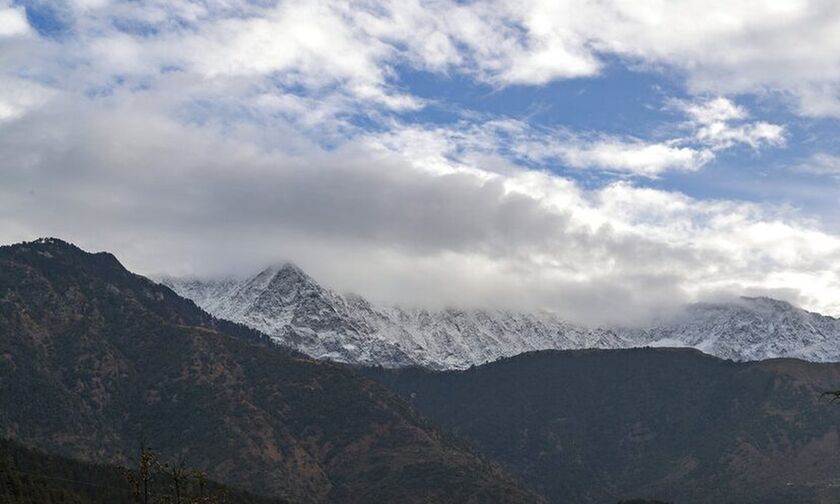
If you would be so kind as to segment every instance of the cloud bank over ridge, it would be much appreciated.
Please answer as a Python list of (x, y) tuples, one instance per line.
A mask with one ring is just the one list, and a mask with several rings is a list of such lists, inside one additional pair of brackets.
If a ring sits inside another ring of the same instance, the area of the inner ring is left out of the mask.
[[(800, 120), (836, 115), (840, 38), (832, 28), (840, 16), (828, 2), (743, 2), (727, 8), (687, 0), (642, 7), (636, 2), (531, 2), (518, 9), (512, 3), (406, 2), (102, 2), (0, 4), (0, 172), (0, 238), (6, 242), (57, 234), (87, 247), (114, 250), (131, 267), (145, 273), (200, 274), (244, 273), (280, 259), (292, 259), (326, 284), (379, 299), (416, 304), (549, 309), (588, 323), (632, 322), (687, 301), (725, 295), (768, 294), (830, 314), (840, 313), (840, 234), (795, 206), (709, 194), (692, 196), (668, 185), (672, 177), (704, 174), (724, 159), (767, 158), (798, 139), (778, 117), (762, 117), (759, 100), (774, 100)], [(486, 86), (498, 95), (522, 86), (539, 89), (567, 79), (607, 79), (613, 65), (680, 79), (686, 92), (654, 103), (659, 126), (631, 132), (590, 129), (532, 119), (528, 110), (512, 115), (458, 102), (457, 93), (429, 92), (413, 74), (431, 75), (443, 85)], [(829, 154), (815, 153), (791, 169), (800, 173), (832, 173)], [(452, 117), (438, 118), (440, 109), (453, 109)]]

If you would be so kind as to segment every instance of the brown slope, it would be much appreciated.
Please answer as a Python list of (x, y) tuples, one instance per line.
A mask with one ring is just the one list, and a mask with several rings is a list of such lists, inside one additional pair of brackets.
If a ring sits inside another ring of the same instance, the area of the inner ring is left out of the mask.
[(128, 272), (110, 254), (89, 254), (58, 239), (0, 248), (0, 429), (4, 435), (49, 450), (97, 462), (125, 462), (143, 437), (164, 457), (184, 457), (188, 464), (205, 470), (215, 479), (256, 492), (306, 502), (537, 502), (541, 500), (456, 441), (436, 431), (387, 390), (343, 367), (300, 358), (259, 342), (253, 333), (213, 319), (166, 288)]

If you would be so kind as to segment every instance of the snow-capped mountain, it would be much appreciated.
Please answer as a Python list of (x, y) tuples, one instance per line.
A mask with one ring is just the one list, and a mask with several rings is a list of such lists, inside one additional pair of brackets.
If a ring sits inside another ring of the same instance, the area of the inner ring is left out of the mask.
[(215, 316), (244, 324), (271, 336), (276, 342), (289, 346), (318, 359), (328, 359), (342, 362), (400, 366), (418, 363), (397, 344), (380, 337), (359, 317), (352, 316), (357, 305), (352, 305), (342, 296), (322, 287), (295, 265), (286, 264), (269, 268), (242, 282), (228, 280), (203, 282), (195, 280), (164, 279), (163, 283)]
[(723, 303), (700, 303), (688, 306), (684, 314), (678, 318), (653, 328), (640, 331), (630, 338), (651, 346), (682, 346), (693, 347), (711, 355), (734, 360), (759, 360), (778, 357), (790, 357), (819, 362), (840, 361), (840, 319), (813, 313), (796, 307), (787, 302), (763, 297), (753, 298), (742, 298), (735, 302)]
[(343, 296), (321, 286), (299, 268), (290, 263), (267, 269), (244, 281), (204, 281), (167, 278), (162, 282), (217, 317), (239, 322), (266, 333), (279, 343), (292, 347), (312, 357), (351, 363), (392, 367), (419, 365), (437, 369), (460, 369), (533, 350), (595, 348), (622, 348), (638, 346), (680, 346), (693, 347), (716, 356), (738, 360), (756, 360), (775, 357), (796, 357), (814, 361), (840, 361), (840, 320), (802, 310), (785, 302), (764, 298), (745, 298), (729, 303), (701, 303), (689, 306), (680, 316), (644, 329), (593, 328), (572, 324), (548, 313), (522, 313), (500, 310), (430, 310), (376, 305), (357, 295)]

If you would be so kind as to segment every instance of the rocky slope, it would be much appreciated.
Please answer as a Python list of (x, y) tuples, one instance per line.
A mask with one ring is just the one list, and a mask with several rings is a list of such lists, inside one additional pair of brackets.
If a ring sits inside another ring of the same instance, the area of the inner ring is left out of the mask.
[(449, 310), (434, 311), (393, 306), (377, 306), (358, 296), (343, 296), (323, 287), (294, 265), (285, 264), (267, 269), (244, 281), (204, 281), (167, 278), (164, 283), (218, 317), (241, 323), (270, 335), (274, 340), (316, 358), (359, 364), (392, 367), (418, 365), (435, 369), (461, 369), (530, 351), (548, 349), (619, 348), (645, 346), (693, 347), (716, 356), (737, 360), (756, 360), (779, 357), (796, 357), (814, 361), (840, 361), (840, 320), (805, 311), (784, 302), (765, 298), (745, 298), (727, 303), (691, 305), (679, 316), (642, 329), (585, 327), (572, 324), (548, 313), (520, 313), (496, 310)]
[(528, 503), (542, 500), (456, 440), (439, 432), (387, 389), (343, 366), (311, 360), (262, 341), (259, 332), (215, 319), (165, 287), (129, 272), (109, 253), (90, 254), (59, 240), (50, 239), (0, 248), (0, 435), (46, 451), (99, 463), (125, 463), (143, 438), (164, 460), (180, 460), (221, 482), (295, 503), (360, 502), (486, 502), (489, 495), (499, 502)]

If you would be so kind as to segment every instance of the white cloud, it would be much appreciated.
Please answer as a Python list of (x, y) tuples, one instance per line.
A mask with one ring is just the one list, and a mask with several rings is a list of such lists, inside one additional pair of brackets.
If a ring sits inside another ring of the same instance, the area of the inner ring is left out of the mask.
[(501, 84), (543, 84), (551, 80), (596, 75), (604, 66), (604, 56), (613, 55), (656, 68), (675, 68), (687, 77), (689, 86), (694, 92), (720, 94), (782, 92), (793, 96), (802, 114), (837, 116), (840, 76), (840, 6), (828, 0), (752, 0), (736, 2), (721, 0), (678, 0), (667, 2), (640, 2), (621, 0), (590, 2), (539, 0), (520, 2), (500, 1), (469, 4), (467, 15), (461, 6), (436, 4), (440, 18), (458, 17), (469, 20), (470, 31), (462, 31), (438, 19), (440, 30), (462, 47), (460, 70), (473, 72), (488, 81)]
[(342, 13), (325, 2), (285, 2), (262, 17), (228, 18), (212, 21), (201, 27), (197, 36), (188, 35), (181, 42), (186, 46), (183, 57), (195, 66), (197, 71), (209, 77), (224, 75), (259, 75), (287, 71), (292, 74), (290, 78), (299, 78), (303, 83), (320, 85), (342, 79), (379, 81), (383, 78), (381, 67), (376, 63), (390, 50), (389, 46), (375, 40), (362, 40), (350, 22), (342, 17)]
[(726, 99), (719, 98), (711, 101), (689, 102), (670, 101), (670, 106), (685, 112), (689, 120), (683, 127), (687, 129), (687, 136), (676, 136), (657, 141), (650, 141), (628, 136), (624, 137), (593, 133), (578, 133), (563, 129), (534, 128), (524, 121), (509, 119), (493, 119), (482, 121), (463, 121), (453, 126), (405, 126), (394, 122), (388, 132), (366, 138), (383, 149), (400, 150), (410, 155), (416, 165), (435, 172), (447, 172), (456, 164), (463, 167), (478, 160), (485, 162), (488, 155), (507, 158), (509, 163), (523, 160), (544, 168), (588, 169), (638, 177), (657, 178), (668, 172), (680, 171), (685, 172), (696, 171), (715, 159), (718, 152), (740, 145), (747, 145), (756, 150), (769, 146), (779, 146), (785, 143), (785, 129), (781, 126), (764, 122), (730, 121), (748, 118), (747, 110)]
[(808, 159), (797, 165), (796, 169), (802, 172), (820, 175), (826, 175), (836, 177), (840, 177), (840, 156), (820, 152), (813, 155)]
[(762, 121), (747, 122), (749, 115), (746, 109), (723, 97), (718, 97), (710, 100), (687, 101), (683, 100), (671, 100), (669, 106), (685, 113), (689, 119), (689, 128), (693, 130), (693, 136), (696, 141), (714, 150), (718, 150), (730, 148), (738, 144), (745, 144), (754, 149), (758, 149), (763, 146), (781, 146), (785, 144), (786, 138), (786, 131), (783, 126)]
[[(590, 35), (574, 29), (573, 24), (578, 21), (575, 2), (558, 1), (537, 3), (516, 22), (527, 32), (527, 37), (520, 45), (512, 40), (507, 45), (516, 47), (505, 56), (510, 65), (498, 72), (497, 80), (507, 84), (543, 84), (559, 78), (569, 78), (596, 75), (603, 67), (589, 45), (591, 39)], [(516, 16), (518, 9), (507, 6), (509, 15)]]
[[(468, 75), (500, 86), (517, 84), (540, 85), (553, 80), (598, 75), (606, 65), (605, 60), (615, 55), (634, 67), (674, 68), (686, 76), (689, 88), (696, 93), (723, 94), (781, 92), (793, 97), (801, 114), (837, 116), (840, 78), (840, 6), (828, 0), (748, 0), (734, 3), (722, 0), (678, 0), (667, 2), (541, 0), (462, 3), (450, 0), (307, 2), (295, 0), (266, 4), (239, 2), (201, 2), (114, 4), (99, 0), (78, 2), (73, 13), (80, 37), (119, 41), (108, 24), (112, 16), (126, 22), (152, 23), (157, 37), (138, 37), (144, 59), (162, 63), (174, 60), (207, 77), (275, 75), (292, 83), (316, 86), (344, 84), (390, 107), (418, 106), (408, 97), (399, 95), (390, 81), (395, 65), (404, 64), (432, 71)], [(29, 29), (20, 7), (0, 10), (0, 33), (19, 33)]]
[(678, 147), (660, 143), (629, 142), (606, 140), (588, 144), (564, 146), (561, 152), (564, 161), (570, 166), (577, 168), (597, 167), (608, 170), (631, 173), (643, 176), (655, 176), (669, 170), (684, 171), (692, 171), (698, 169), (715, 157), (711, 152), (687, 147)]
[(0, 76), (0, 124), (21, 117), (29, 111), (42, 105), (55, 93), (51, 90), (33, 81), (17, 78), (11, 78)]
[(0, 37), (10, 37), (30, 34), (31, 30), (28, 23), (24, 9), (21, 7), (12, 7), (4, 6), (0, 2)]
[(452, 127), (434, 126), (395, 126), (387, 133), (368, 136), (365, 140), (377, 149), (404, 152), (416, 167), (435, 173), (449, 173), (456, 167), (460, 170), (468, 170), (471, 164), (494, 162), (487, 158), (494, 157), (496, 168), (490, 170), (486, 167), (475, 175), (496, 171), (507, 172), (518, 158), (546, 167), (559, 165), (576, 169), (591, 169), (645, 177), (656, 177), (668, 171), (694, 171), (713, 159), (715, 153), (706, 149), (696, 149), (671, 143), (651, 143), (632, 138), (626, 139), (604, 136), (588, 139), (564, 130), (541, 130), (530, 127), (527, 123), (514, 120), (489, 120), (477, 123), (461, 123)]
[(840, 85), (834, 81), (830, 81), (822, 83), (805, 85), (796, 89), (793, 94), (797, 101), (798, 110), (802, 115), (814, 117), (832, 117), (836, 118), (840, 117)]
[[(308, 1), (290, 0), (248, 16), (235, 15), (212, 18), (200, 23), (191, 32), (175, 31), (169, 35), (147, 56), (157, 62), (175, 64), (198, 74), (206, 79), (256, 79), (267, 78), (288, 87), (301, 87), (309, 92), (335, 88), (361, 102), (368, 102), (393, 110), (415, 110), (423, 107), (423, 100), (397, 91), (389, 82), (392, 72), (389, 66), (397, 57), (397, 49), (387, 41), (371, 36), (357, 18), (368, 9), (364, 6), (322, 1)], [(114, 36), (106, 42), (110, 46)]]
[(746, 118), (748, 115), (747, 111), (742, 107), (737, 105), (727, 98), (719, 97), (706, 101), (691, 102), (676, 100), (671, 102), (673, 106), (681, 110), (694, 122), (701, 125), (708, 125), (727, 122)]
[[(667, 105), (684, 113), (689, 120), (682, 126), (687, 135), (651, 141), (629, 136), (623, 137), (600, 134), (573, 132), (566, 130), (538, 129), (518, 120), (491, 120), (475, 124), (460, 124), (450, 129), (437, 127), (433, 130), (437, 142), (446, 141), (450, 146), (445, 159), (438, 160), (437, 165), (448, 160), (466, 158), (465, 153), (492, 153), (500, 155), (506, 150), (514, 153), (516, 157), (535, 162), (543, 166), (560, 165), (570, 168), (599, 170), (642, 177), (654, 178), (672, 171), (696, 171), (713, 160), (718, 152), (740, 145), (746, 145), (756, 150), (769, 146), (783, 146), (786, 140), (786, 130), (782, 126), (761, 121), (748, 122), (749, 115), (746, 109), (725, 98), (718, 98), (710, 100), (688, 101), (671, 100)], [(415, 139), (404, 143), (406, 149), (424, 143)], [(426, 139), (432, 132), (428, 130), (419, 130)]]
[(755, 150), (764, 145), (780, 146), (785, 144), (785, 130), (782, 126), (761, 121), (753, 123), (734, 126), (723, 123), (715, 123), (703, 126), (696, 133), (696, 137), (700, 142), (710, 145), (716, 149), (728, 148), (740, 143), (748, 145)]
[[(778, 90), (794, 98), (802, 114), (836, 115), (840, 77), (840, 39), (833, 25), (840, 22), (840, 10), (816, 0), (797, 2), (705, 2), (686, 0), (648, 4), (615, 0), (603, 2), (548, 1), (460, 3), (448, 0), (424, 1), (357, 1), (335, 2), (290, 0), (273, 4), (184, 2), (180, 3), (148, 2), (128, 4), (93, 1), (75, 6), (72, 15), (77, 39), (66, 48), (65, 61), (79, 61), (89, 81), (128, 73), (153, 81), (159, 80), (161, 67), (173, 67), (208, 81), (263, 80), (291, 87), (342, 93), (384, 109), (409, 110), (421, 108), (425, 102), (399, 88), (396, 69), (400, 64), (440, 73), (465, 75), (497, 85), (543, 85), (553, 80), (598, 75), (606, 65), (604, 58), (615, 54), (632, 66), (647, 65), (681, 70), (693, 91), (716, 94)], [(735, 134), (737, 138), (761, 144), (776, 134), (764, 127)], [(21, 8), (12, 8), (0, 15), (16, 19), (5, 31), (29, 29)], [(116, 30), (114, 18), (123, 26), (153, 26), (153, 35)], [(727, 111), (728, 100), (718, 99), (719, 110), (698, 110), (688, 113), (738, 114), (738, 107)], [(730, 116), (717, 118), (716, 123), (743, 119)]]
[(400, 53), (422, 68), (471, 74), (497, 85), (523, 84), (540, 85), (552, 80), (597, 75), (605, 65), (605, 56), (618, 56), (635, 64), (677, 69), (687, 77), (689, 87), (696, 93), (729, 94), (780, 91), (796, 99), (800, 113), (811, 115), (836, 115), (840, 77), (840, 6), (828, 0), (749, 0), (735, 3), (723, 0), (678, 0), (667, 2), (540, 0), (519, 1), (499, 0), (490, 2), (376, 2), (380, 15), (350, 18), (369, 28), (370, 34), (396, 44)]
[[(836, 84), (840, 78), (840, 7), (834, 2), (823, 0), (786, 0), (776, 1), (754, 0), (735, 2), (720, 0), (679, 0), (667, 2), (637, 2), (622, 0), (599, 2), (559, 2), (535, 0), (514, 6), (500, 14), (522, 28), (522, 43), (515, 46), (523, 61), (527, 61), (531, 47), (547, 44), (557, 34), (565, 34), (565, 40), (576, 40), (573, 47), (590, 55), (613, 54), (646, 64), (676, 68), (685, 74), (692, 90), (699, 93), (728, 94), (773, 90), (789, 93), (798, 100), (804, 100), (806, 91), (813, 97), (821, 93), (825, 103), (836, 100)], [(822, 109), (813, 98), (800, 112), (816, 115), (837, 114), (833, 108)], [(538, 16), (543, 25), (552, 27), (549, 32), (532, 28), (528, 21)], [(562, 58), (557, 57), (557, 67), (562, 65)]]

